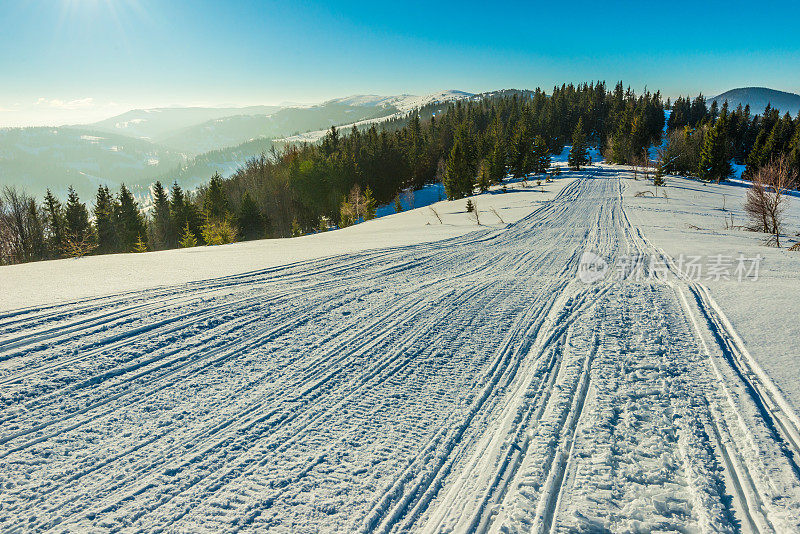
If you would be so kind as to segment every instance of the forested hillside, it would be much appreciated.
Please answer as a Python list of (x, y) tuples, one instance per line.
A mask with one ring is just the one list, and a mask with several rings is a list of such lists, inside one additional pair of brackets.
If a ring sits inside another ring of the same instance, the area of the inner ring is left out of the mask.
[[(92, 253), (142, 251), (272, 237), (289, 237), (345, 226), (374, 217), (377, 205), (395, 202), (404, 191), (411, 191), (440, 180), (449, 199), (459, 199), (503, 181), (510, 174), (518, 178), (548, 171), (551, 157), (571, 145), (570, 166), (578, 168), (589, 163), (587, 147), (597, 146), (611, 163), (657, 166), (657, 174), (678, 173), (719, 181), (732, 174), (731, 161), (747, 165), (746, 177), (782, 153), (796, 170), (800, 165), (800, 117), (782, 116), (773, 108), (753, 117), (747, 108), (708, 105), (703, 95), (664, 103), (659, 92), (638, 94), (619, 83), (610, 91), (603, 82), (555, 87), (549, 96), (543, 91), (502, 91), (447, 104), (431, 103), (410, 113), (344, 133), (333, 126), (318, 144), (263, 145), (263, 155), (252, 158), (226, 179), (216, 172), (208, 183), (194, 191), (184, 191), (177, 181), (169, 188), (158, 182), (152, 188), (152, 203), (145, 214), (124, 185), (118, 193), (101, 184), (92, 205), (84, 203), (73, 190), (64, 205), (49, 192), (44, 205), (21, 191), (4, 191), (0, 262), (9, 263)], [(654, 162), (652, 146), (661, 146)], [(665, 125), (665, 108), (672, 108)]]

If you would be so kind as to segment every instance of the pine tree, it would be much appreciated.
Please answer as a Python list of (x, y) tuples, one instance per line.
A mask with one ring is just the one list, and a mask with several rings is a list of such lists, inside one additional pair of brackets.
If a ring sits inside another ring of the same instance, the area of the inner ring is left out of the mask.
[(147, 245), (143, 239), (141, 234), (140, 233), (134, 245), (133, 252), (139, 253), (143, 253), (148, 251)]
[(471, 213), (474, 212), (475, 208), (474, 204), (471, 199), (468, 199), (466, 205), (465, 209), (467, 213)]
[(122, 252), (129, 252), (134, 250), (138, 237), (146, 234), (146, 225), (137, 203), (129, 189), (122, 183), (116, 208), (117, 212), (117, 220), (119, 236), (119, 250)]
[(654, 186), (658, 187), (662, 187), (666, 185), (665, 175), (664, 171), (664, 167), (660, 161), (656, 168), (653, 179)]
[(89, 214), (85, 204), (81, 203), (79, 197), (71, 185), (68, 191), (67, 203), (65, 209), (65, 221), (66, 237), (71, 240), (77, 242), (85, 242), (91, 238), (91, 228), (89, 220)]
[(503, 134), (499, 116), (495, 114), (491, 127), (490, 139), (491, 143), (491, 152), (489, 158), (489, 178), (492, 184), (501, 184), (505, 178), (506, 160), (506, 152), (505, 145), (503, 141)]
[(462, 136), (457, 136), (447, 161), (447, 169), (444, 182), (445, 190), (448, 199), (453, 200), (466, 197), (472, 193), (473, 183), (473, 177), (466, 150)]
[(172, 186), (170, 204), (170, 214), (173, 225), (177, 228), (184, 228), (187, 223), (188, 223), (186, 211), (186, 199), (183, 191), (176, 181)]
[(363, 215), (365, 221), (375, 219), (376, 216), (377, 204), (373, 196), (371, 188), (367, 186), (364, 192), (363, 199), (364, 214)]
[(580, 118), (572, 135), (572, 146), (569, 153), (568, 159), (568, 163), (571, 168), (579, 172), (581, 166), (584, 166), (588, 164), (588, 152), (585, 135), (583, 131), (583, 122)]
[(48, 247), (51, 252), (51, 256), (56, 257), (60, 257), (65, 246), (65, 229), (64, 210), (60, 202), (49, 189), (47, 189), (44, 204), (44, 208), (46, 220)]
[(394, 201), (394, 205), (395, 213), (399, 213), (403, 211), (403, 207), (401, 201), (399, 193), (398, 192), (395, 196)]
[(531, 156), (533, 164), (533, 173), (538, 174), (545, 173), (551, 165), (551, 156), (546, 143), (540, 135), (535, 137)]
[(496, 137), (490, 158), (489, 174), (490, 180), (493, 184), (499, 184), (503, 182), (505, 176), (506, 156), (505, 150), (501, 140)]
[(119, 251), (119, 241), (116, 224), (117, 208), (115, 201), (107, 186), (99, 186), (97, 191), (93, 213), (97, 237), (97, 249), (98, 253), (103, 254), (115, 252)]
[(511, 163), (511, 169), (512, 175), (516, 178), (522, 178), (527, 176), (531, 170), (531, 157), (530, 153), (531, 147), (531, 142), (529, 138), (529, 134), (525, 120), (521, 117), (518, 121), (516, 130), (513, 141)]
[(201, 236), (202, 218), (196, 206), (188, 199), (180, 186), (175, 182), (171, 190), (170, 209), (170, 214), (173, 228), (183, 228), (188, 224), (194, 236), (197, 240)]
[(491, 169), (491, 165), (489, 160), (485, 159), (481, 161), (478, 172), (477, 186), (481, 192), (486, 192), (492, 184), (492, 180), (490, 175)]
[(211, 179), (207, 188), (203, 202), (203, 209), (207, 218), (222, 219), (229, 215), (229, 205), (226, 193), (223, 188), (221, 176), (216, 172)]
[(180, 238), (178, 243), (181, 248), (189, 248), (197, 246), (198, 242), (196, 237), (194, 233), (190, 227), (188, 223), (184, 227)]
[(152, 188), (153, 202), (152, 237), (153, 250), (159, 250), (169, 248), (174, 248), (177, 241), (175, 227), (171, 216), (169, 199), (166, 191), (160, 181), (156, 181)]
[(724, 133), (724, 121), (720, 118), (715, 125), (709, 128), (704, 137), (703, 146), (700, 155), (698, 174), (701, 179), (706, 180), (715, 180), (718, 182), (727, 178), (733, 172), (729, 161), (727, 157), (727, 150), (726, 141)]
[(264, 219), (260, 209), (251, 196), (246, 190), (241, 199), (239, 211), (237, 217), (237, 225), (239, 230), (239, 234), (243, 240), (259, 239), (264, 237), (265, 231)]

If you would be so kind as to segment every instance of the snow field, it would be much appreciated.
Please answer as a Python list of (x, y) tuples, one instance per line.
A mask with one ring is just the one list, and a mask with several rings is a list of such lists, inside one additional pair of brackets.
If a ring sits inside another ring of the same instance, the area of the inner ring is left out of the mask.
[[(788, 532), (800, 530), (800, 425), (795, 411), (760, 359), (706, 285), (680, 277), (670, 252), (641, 220), (646, 212), (632, 197), (631, 175), (619, 167), (595, 166), (582, 173), (567, 173), (545, 193), (523, 190), (479, 196), (478, 206), (495, 206), (508, 221), (476, 229), (460, 211), (462, 203), (440, 203), (445, 239), (373, 249), (353, 243), (353, 252), (170, 286), (146, 285), (121, 294), (47, 303), (0, 313), (0, 530), (256, 532), (532, 532), (581, 531)], [(646, 273), (646, 280), (583, 282), (575, 276), (585, 250), (609, 259), (635, 254), (660, 256), (671, 271)], [(341, 231), (284, 242), (355, 241), (370, 230), (405, 222), (424, 241), (435, 226), (419, 223), (422, 208)], [(167, 261), (168, 253), (116, 257), (118, 261)], [(234, 256), (236, 246), (200, 250), (200, 254)], [(252, 255), (266, 244), (245, 244)]]

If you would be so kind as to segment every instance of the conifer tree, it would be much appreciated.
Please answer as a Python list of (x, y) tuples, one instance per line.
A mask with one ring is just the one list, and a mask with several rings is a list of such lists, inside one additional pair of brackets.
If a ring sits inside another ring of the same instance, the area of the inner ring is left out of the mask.
[(364, 191), (363, 200), (363, 217), (365, 221), (375, 219), (376, 215), (377, 205), (371, 189), (368, 185)]
[(445, 193), (450, 200), (453, 200), (465, 197), (472, 193), (473, 183), (473, 178), (470, 164), (468, 158), (463, 137), (459, 135), (456, 138), (447, 161), (446, 173), (444, 181)]
[(186, 211), (186, 199), (183, 191), (176, 181), (173, 185), (171, 190), (170, 209), (170, 213), (173, 224), (176, 228), (183, 228), (188, 223)]
[(518, 119), (517, 128), (513, 140), (511, 162), (511, 169), (512, 175), (516, 178), (521, 178), (527, 176), (531, 170), (531, 158), (530, 154), (531, 146), (528, 129), (524, 118)]
[(168, 248), (174, 248), (177, 239), (176, 230), (171, 216), (169, 199), (166, 191), (160, 181), (156, 181), (152, 188), (153, 202), (153, 210), (151, 240), (153, 250), (160, 250)]
[(533, 173), (538, 174), (545, 173), (550, 166), (551, 162), (551, 156), (546, 143), (540, 135), (535, 137), (531, 156), (533, 164)]
[(139, 237), (146, 235), (146, 225), (137, 203), (129, 189), (122, 183), (116, 208), (117, 212), (117, 220), (120, 246), (119, 250), (123, 252), (128, 252), (133, 251)]
[(403, 207), (401, 202), (400, 195), (398, 192), (395, 196), (394, 201), (394, 205), (395, 213), (399, 213), (403, 211)]
[(583, 131), (583, 124), (582, 119), (579, 119), (572, 136), (572, 146), (569, 153), (568, 159), (568, 163), (571, 168), (577, 171), (579, 171), (581, 167), (588, 164), (588, 152), (585, 135)]
[(486, 192), (492, 184), (492, 180), (490, 174), (491, 165), (488, 159), (484, 159), (479, 166), (477, 184), (478, 187), (481, 192)]
[(724, 121), (720, 118), (715, 125), (709, 128), (705, 135), (702, 149), (700, 155), (698, 174), (701, 179), (706, 180), (715, 180), (718, 182), (727, 178), (733, 172), (729, 161), (727, 157), (727, 150), (724, 132)]
[(197, 208), (187, 197), (176, 181), (171, 189), (170, 212), (173, 227), (182, 229), (188, 224), (194, 236), (197, 240), (201, 236), (202, 218)]
[(203, 202), (203, 209), (207, 218), (211, 218), (219, 220), (223, 219), (229, 215), (229, 205), (227, 197), (222, 184), (222, 179), (219, 173), (215, 173), (211, 179), (207, 188)]
[(143, 253), (148, 251), (147, 245), (146, 244), (141, 234), (137, 237), (137, 239), (134, 245), (133, 252), (139, 253)]
[(502, 141), (499, 137), (494, 139), (494, 145), (490, 156), (489, 165), (489, 176), (491, 183), (496, 184), (502, 183), (505, 177), (506, 155), (505, 149), (503, 145)]
[(192, 230), (187, 222), (183, 229), (178, 243), (181, 248), (189, 248), (197, 246), (198, 242), (194, 232)]
[(94, 210), (93, 209), (95, 227), (97, 236), (97, 252), (101, 254), (117, 252), (121, 249), (117, 232), (116, 218), (118, 209), (116, 203), (107, 186), (99, 186), (96, 196)]
[(237, 225), (239, 229), (239, 234), (243, 240), (259, 239), (264, 237), (265, 231), (264, 219), (260, 209), (253, 199), (249, 192), (245, 191), (241, 199), (239, 211), (237, 217)]
[(64, 209), (60, 202), (48, 188), (45, 195), (44, 208), (46, 220), (48, 247), (53, 257), (59, 257), (64, 249), (65, 243), (65, 230)]
[(84, 203), (81, 203), (79, 197), (71, 185), (68, 191), (67, 203), (65, 209), (65, 221), (66, 237), (70, 240), (76, 242), (86, 242), (92, 237), (88, 211)]

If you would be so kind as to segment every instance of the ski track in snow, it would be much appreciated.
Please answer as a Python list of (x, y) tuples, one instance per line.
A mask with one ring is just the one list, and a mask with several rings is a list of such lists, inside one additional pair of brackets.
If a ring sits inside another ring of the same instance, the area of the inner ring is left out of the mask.
[[(671, 260), (630, 224), (623, 205), (622, 170), (592, 169), (579, 175), (556, 197), (517, 223), (439, 242), (339, 256), (213, 280), (0, 314), (0, 531), (340, 532), (800, 532), (800, 421), (752, 357), (705, 286), (681, 278)], [(584, 250), (609, 259), (630, 254), (660, 255), (676, 276), (649, 273), (645, 281), (583, 283), (575, 276)]]

